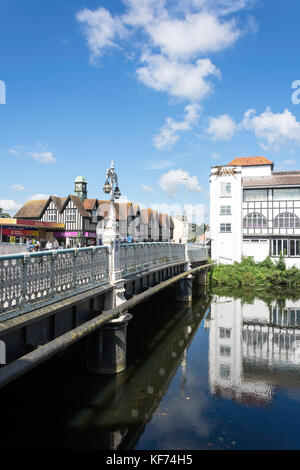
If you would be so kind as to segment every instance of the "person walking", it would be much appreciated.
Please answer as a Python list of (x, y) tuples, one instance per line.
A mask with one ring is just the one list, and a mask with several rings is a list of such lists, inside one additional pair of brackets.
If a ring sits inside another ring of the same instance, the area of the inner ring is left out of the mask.
[(59, 248), (59, 244), (57, 240), (58, 239), (55, 239), (53, 245), (53, 249), (57, 250)]

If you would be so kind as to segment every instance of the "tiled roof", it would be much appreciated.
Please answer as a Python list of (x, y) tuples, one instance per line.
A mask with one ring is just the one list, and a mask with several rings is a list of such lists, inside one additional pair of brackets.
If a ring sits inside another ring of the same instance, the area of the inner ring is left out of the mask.
[(290, 185), (294, 186), (296, 185), (300, 185), (300, 174), (296, 175), (276, 175), (264, 177), (254, 177), (256, 178), (246, 177), (242, 178), (242, 183), (243, 187), (259, 187), (282, 186), (286, 186)]
[(15, 218), (31, 218), (36, 219), (40, 218), (42, 212), (48, 200), (49, 199), (45, 200), (35, 200), (27, 201), (19, 210), (15, 215)]
[(85, 210), (93, 210), (96, 204), (97, 200), (98, 199), (84, 199), (83, 203)]
[(257, 156), (255, 157), (240, 157), (236, 158), (230, 162), (227, 166), (245, 166), (264, 165), (272, 165), (273, 167), (273, 162), (262, 156)]

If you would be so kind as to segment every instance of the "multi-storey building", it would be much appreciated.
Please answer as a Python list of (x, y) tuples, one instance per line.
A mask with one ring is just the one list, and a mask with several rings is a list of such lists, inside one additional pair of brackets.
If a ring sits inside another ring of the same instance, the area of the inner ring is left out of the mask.
[(269, 255), (275, 259), (279, 257), (281, 253), (285, 257), (287, 266), (295, 265), (300, 268), (300, 171), (280, 172), (273, 171), (273, 163), (264, 157), (244, 157), (235, 159), (225, 166), (211, 167), (210, 184), (210, 214), (211, 236), (211, 258), (222, 263), (232, 263), (236, 261), (241, 261), (242, 256), (252, 256), (255, 261), (261, 261)]
[[(40, 239), (43, 247), (48, 240), (52, 242), (56, 239), (62, 245), (66, 247), (95, 245), (102, 243), (103, 234), (108, 224), (111, 202), (103, 200), (87, 198), (87, 182), (84, 177), (80, 176), (75, 179), (74, 186), (74, 194), (66, 197), (51, 196), (47, 199), (27, 201), (17, 213), (15, 218), (27, 221), (41, 221), (39, 222), (49, 229), (39, 237), (37, 231), (34, 236)], [(151, 209), (141, 210), (138, 204), (120, 201), (114, 203), (115, 214), (117, 227), (121, 241), (127, 241), (129, 236), (132, 241), (159, 241), (159, 213)], [(163, 225), (164, 241), (170, 241), (172, 230), (168, 215), (163, 220)], [(3, 237), (3, 226), (0, 238)]]

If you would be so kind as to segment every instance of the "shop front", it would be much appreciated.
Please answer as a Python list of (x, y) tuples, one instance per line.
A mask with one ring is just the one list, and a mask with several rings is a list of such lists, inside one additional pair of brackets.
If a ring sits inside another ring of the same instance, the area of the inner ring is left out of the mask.
[(45, 222), (36, 220), (5, 218), (0, 218), (0, 243), (25, 244), (26, 242), (34, 239), (40, 242), (42, 249), (46, 244), (47, 240), (52, 240), (54, 231), (57, 233), (61, 233), (65, 228), (65, 224), (50, 222)]
[(92, 232), (72, 231), (64, 231), (60, 232), (54, 232), (52, 236), (58, 240), (59, 244), (63, 244), (65, 248), (71, 248), (81, 246), (79, 247), (88, 246), (92, 246), (96, 245), (96, 233)]

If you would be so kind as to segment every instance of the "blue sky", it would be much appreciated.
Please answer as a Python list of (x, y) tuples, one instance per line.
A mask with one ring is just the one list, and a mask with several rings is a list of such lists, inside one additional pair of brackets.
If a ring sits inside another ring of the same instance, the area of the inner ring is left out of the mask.
[(300, 79), (299, 60), (299, 31), (300, 1), (264, 0), (50, 0), (2, 0), (0, 6), (0, 79), (6, 84), (6, 104), (0, 104), (0, 153), (1, 165), (0, 206), (12, 213), (29, 198), (52, 194), (63, 196), (73, 192), (73, 180), (81, 173), (87, 178), (89, 197), (104, 198), (102, 190), (106, 169), (113, 158), (118, 173), (121, 192), (130, 200), (146, 205), (184, 203), (185, 194), (183, 177), (188, 177), (188, 202), (208, 206), (209, 174), (211, 166), (229, 163), (234, 157), (263, 155), (274, 161), (276, 170), (300, 170), (300, 106), (296, 89), (292, 89), (292, 83)]

